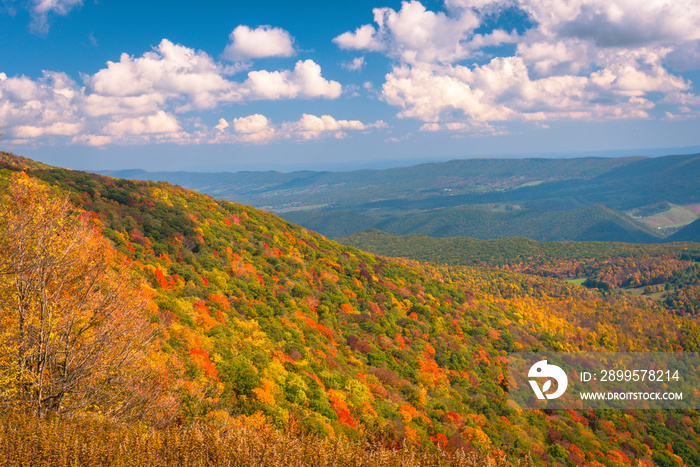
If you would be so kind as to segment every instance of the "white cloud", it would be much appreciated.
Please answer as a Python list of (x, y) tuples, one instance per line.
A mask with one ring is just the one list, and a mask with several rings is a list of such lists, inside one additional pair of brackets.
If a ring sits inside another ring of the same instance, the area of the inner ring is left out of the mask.
[(329, 115), (323, 115), (320, 117), (314, 115), (304, 114), (300, 120), (286, 126), (288, 130), (301, 136), (301, 138), (307, 140), (320, 138), (324, 135), (331, 135), (337, 138), (341, 138), (346, 136), (345, 130), (364, 130), (369, 127), (358, 120), (337, 120)]
[(2, 91), (4, 96), (14, 102), (23, 101), (30, 101), (39, 98), (44, 94), (39, 84), (27, 77), (7, 78), (3, 72)]
[(48, 19), (51, 14), (65, 16), (74, 8), (82, 5), (83, 0), (32, 0), (30, 7), (31, 16), (32, 18), (31, 27), (35, 32), (44, 33), (49, 32)]
[(366, 57), (362, 56), (361, 57), (357, 57), (352, 60), (351, 62), (345, 63), (342, 66), (348, 70), (351, 71), (358, 71), (362, 69), (365, 65), (365, 58)]
[(617, 53), (614, 57), (606, 57), (604, 68), (591, 74), (592, 81), (617, 93), (626, 96), (642, 96), (651, 92), (670, 93), (689, 89), (690, 85), (680, 77), (672, 75), (661, 65), (663, 54), (648, 49), (639, 49), (634, 51), (625, 51)]
[[(495, 100), (493, 95), (488, 95), (485, 90), (479, 89), (475, 73), (467, 67), (434, 66), (423, 64), (411, 67), (407, 65), (395, 68), (387, 76), (382, 89), (383, 99), (390, 104), (401, 107), (400, 117), (416, 118), (425, 122), (436, 122), (466, 117), (476, 120), (507, 120), (513, 111)], [(506, 80), (494, 80), (492, 84), (507, 87)], [(483, 75), (495, 73), (485, 69)]]
[(261, 26), (255, 29), (251, 29), (247, 26), (241, 25), (234, 29), (230, 36), (231, 43), (227, 45), (223, 53), (224, 58), (231, 61), (242, 61), (244, 60), (276, 56), (281, 57), (288, 57), (294, 54), (293, 40), (290, 34), (283, 29), (266, 26)]
[(164, 106), (166, 101), (166, 96), (156, 92), (151, 92), (140, 95), (128, 96), (108, 96), (97, 94), (80, 95), (76, 100), (81, 111), (86, 117), (95, 117), (125, 115), (138, 115), (152, 113)]
[(479, 19), (474, 12), (466, 10), (457, 17), (451, 17), (441, 12), (428, 11), (419, 1), (403, 2), (401, 10), (397, 12), (390, 8), (374, 9), (375, 20), (380, 26), (380, 30), (386, 31), (392, 44), (392, 48), (400, 57), (408, 62), (417, 61), (436, 61), (451, 62), (468, 57), (468, 51), (464, 47), (464, 43), (475, 28), (479, 27)]
[(341, 95), (342, 87), (339, 82), (326, 80), (321, 74), (321, 67), (311, 60), (297, 61), (294, 70), (274, 71), (253, 71), (248, 73), (248, 78), (243, 84), (247, 97), (253, 99), (264, 99), (315, 98), (335, 99)]
[(76, 6), (82, 5), (82, 0), (33, 0), (32, 9), (36, 14), (44, 14), (53, 13), (61, 15), (66, 15)]
[(217, 125), (213, 128), (215, 128), (220, 131), (218, 132), (223, 132), (225, 129), (229, 127), (229, 123), (223, 118), (220, 118)]
[(162, 110), (160, 110), (152, 114), (133, 117), (117, 117), (107, 121), (101, 120), (90, 128), (84, 133), (75, 136), (72, 141), (92, 146), (104, 146), (110, 144), (119, 144), (123, 145), (165, 142), (174, 143), (182, 143), (195, 142), (195, 135), (183, 132), (177, 117)]
[(78, 134), (82, 130), (83, 126), (81, 123), (75, 123), (58, 122), (48, 125), (38, 126), (26, 125), (14, 127), (14, 136), (18, 138), (34, 138), (51, 135), (70, 136)]
[[(382, 88), (383, 100), (401, 108), (400, 117), (416, 118), (429, 124), (425, 130), (466, 128), (457, 126), (450, 127), (450, 123), (465, 123), (470, 127), (479, 126), (484, 122), (516, 120), (577, 119), (600, 120), (611, 118), (646, 118), (654, 104), (643, 96), (651, 92), (677, 92), (686, 90), (689, 86), (686, 82), (667, 73), (651, 55), (620, 58), (610, 66), (587, 76), (560, 75), (531, 79), (524, 61), (521, 57), (499, 57), (484, 65), (472, 68), (456, 65), (435, 65), (423, 64), (415, 66), (404, 65), (393, 69)], [(646, 62), (645, 66), (638, 65), (639, 61)]]
[(25, 77), (7, 77), (4, 73), (0, 74), (0, 121), (4, 125), (9, 136), (17, 138), (35, 138), (46, 136), (73, 135), (80, 128), (84, 121), (73, 102), (73, 98), (80, 92), (75, 83), (64, 73), (44, 72), (42, 78), (35, 80)]
[[(569, 119), (601, 120), (619, 118), (649, 118), (657, 102), (671, 103), (669, 96), (683, 96), (684, 102), (695, 102), (690, 83), (667, 70), (669, 62), (681, 69), (700, 68), (700, 12), (695, 0), (652, 0), (645, 2), (634, 0), (445, 0), (446, 12), (429, 11), (419, 1), (403, 1), (400, 10), (380, 8), (374, 10), (374, 25), (365, 25), (333, 39), (340, 48), (380, 52), (396, 60), (382, 86), (381, 99), (399, 109), (398, 117), (418, 119), (423, 122), (422, 131), (448, 131), (486, 134), (502, 132), (488, 123), (515, 120), (533, 121), (540, 125), (546, 120)], [(525, 32), (498, 30), (476, 32), (479, 27), (494, 23), (504, 11), (512, 14), (514, 7), (533, 22)], [(517, 42), (515, 54), (493, 57), (494, 51), (485, 48)], [(693, 105), (677, 109), (686, 116)], [(472, 64), (464, 63), (468, 59), (480, 61)]]
[[(462, 10), (455, 16), (450, 16), (443, 12), (428, 11), (419, 1), (403, 2), (401, 8), (398, 12), (390, 8), (374, 8), (374, 20), (378, 27), (367, 25), (361, 26), (354, 32), (346, 32), (333, 40), (340, 48), (373, 51), (386, 51), (387, 55), (397, 58), (409, 63), (424, 61), (454, 62), (470, 57), (473, 48), (470, 44), (474, 31), (481, 24), (478, 15), (471, 9)], [(508, 34), (494, 37), (505, 38)]]
[(446, 7), (450, 10), (456, 10), (469, 8), (480, 9), (495, 4), (500, 3), (499, 0), (445, 0)]
[(243, 133), (247, 134), (252, 133), (258, 133), (269, 128), (269, 121), (264, 115), (258, 114), (248, 116), (234, 119), (233, 124), (234, 130), (238, 133)]
[(442, 124), (432, 123), (426, 123), (419, 128), (419, 131), (424, 132), (432, 132), (447, 131), (458, 134), (463, 133), (469, 134), (471, 136), (494, 136), (508, 134), (507, 130), (501, 127), (495, 127), (486, 122), (479, 122), (473, 121), (468, 123), (464, 122), (450, 122)]
[(76, 136), (73, 140), (74, 143), (81, 143), (89, 146), (102, 147), (106, 146), (114, 142), (115, 137), (103, 135), (86, 134)]
[[(71, 137), (70, 142), (92, 145), (143, 143), (149, 141), (196, 142), (221, 140), (230, 124), (223, 119), (212, 128), (216, 133), (207, 133), (209, 129), (202, 130), (197, 122), (185, 123), (190, 127), (187, 131), (175, 115), (213, 109), (227, 104), (266, 99), (321, 98), (334, 99), (342, 95), (341, 83), (323, 78), (320, 66), (311, 60), (298, 61), (293, 69), (274, 71), (250, 71), (243, 83), (227, 77), (228, 67), (216, 62), (207, 54), (163, 39), (158, 46), (138, 57), (122, 54), (118, 62), (108, 62), (106, 67), (91, 75), (82, 75), (84, 86), (79, 85), (64, 73), (46, 72), (38, 79), (21, 76), (10, 77), (0, 72), (0, 119), (8, 136), (6, 141), (25, 142), (32, 139)], [(268, 139), (274, 135), (262, 130), (242, 136), (238, 141), (252, 141)], [(232, 125), (240, 130), (243, 120)]]
[(248, 73), (248, 78), (244, 84), (252, 99), (268, 99), (273, 100), (294, 98), (299, 95), (299, 87), (292, 81), (289, 70), (281, 71), (271, 71), (261, 70), (259, 71), (253, 71)]
[(561, 37), (573, 37), (590, 40), (600, 47), (636, 47), (654, 45), (665, 43), (680, 43), (700, 39), (700, 11), (695, 0), (649, 0), (642, 2), (635, 0), (520, 0), (519, 4), (538, 23), (541, 31)]
[(283, 140), (300, 141), (316, 140), (330, 137), (335, 138), (343, 138), (348, 136), (348, 132), (357, 131), (366, 131), (385, 128), (386, 124), (381, 120), (371, 123), (364, 123), (358, 120), (351, 120), (337, 119), (329, 115), (318, 116), (304, 113), (298, 121), (285, 122), (275, 125), (268, 118), (261, 114), (254, 114), (234, 119), (231, 125), (223, 128), (220, 134), (214, 139), (218, 142), (243, 142), (259, 144), (265, 144), (270, 142)]
[(142, 116), (130, 118), (122, 118), (112, 121), (104, 128), (104, 132), (109, 135), (119, 136), (130, 135), (140, 135), (159, 134), (176, 133), (181, 129), (176, 117), (161, 110), (152, 115)]
[(161, 102), (167, 99), (177, 99), (182, 106), (177, 110), (184, 111), (192, 109), (207, 109), (216, 107), (220, 102), (240, 101), (242, 96), (236, 91), (236, 85), (222, 76), (222, 69), (206, 54), (181, 45), (175, 44), (164, 38), (157, 47), (137, 59), (122, 53), (119, 62), (108, 62), (108, 66), (95, 74), (84, 78), (89, 92), (108, 97), (123, 97), (138, 96), (150, 101)]
[(263, 115), (259, 114), (256, 114), (245, 117), (237, 118), (233, 120), (233, 130), (238, 136), (238, 140), (243, 142), (264, 143), (268, 142), (275, 138), (276, 134), (276, 130), (272, 126), (268, 119)]
[(567, 39), (552, 41), (543, 39), (541, 40), (523, 41), (517, 45), (517, 54), (524, 59), (530, 69), (535, 75), (540, 76), (563, 74), (577, 74), (590, 68), (595, 59), (595, 51), (584, 41), (573, 39)]
[(378, 36), (377, 32), (372, 25), (364, 25), (359, 27), (353, 32), (347, 32), (340, 35), (333, 39), (333, 42), (337, 44), (340, 48), (346, 49), (363, 50), (373, 51), (376, 52), (385, 50), (386, 47), (382, 40)]
[(271, 71), (264, 70), (250, 71), (244, 84), (226, 79), (227, 70), (212, 60), (208, 55), (163, 39), (157, 48), (136, 59), (123, 53), (119, 62), (108, 62), (108, 66), (94, 75), (84, 77), (89, 92), (104, 98), (115, 97), (123, 98), (138, 97), (139, 101), (124, 99), (100, 103), (110, 108), (125, 108), (150, 105), (160, 105), (167, 100), (177, 100), (176, 111), (183, 112), (195, 109), (212, 109), (223, 103), (238, 102), (248, 99), (338, 98), (342, 92), (340, 83), (323, 79), (320, 66), (311, 60), (298, 61), (293, 70)]

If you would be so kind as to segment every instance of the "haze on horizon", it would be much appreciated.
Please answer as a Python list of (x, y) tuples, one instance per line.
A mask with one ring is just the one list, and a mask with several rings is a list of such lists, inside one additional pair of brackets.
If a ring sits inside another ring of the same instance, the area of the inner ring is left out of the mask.
[(4, 49), (0, 62), (0, 149), (57, 165), (90, 170), (136, 168), (151, 170), (278, 170), (377, 167), (453, 158), (549, 155), (663, 155), (675, 148), (698, 150), (700, 105), (700, 5), (694, 0), (656, 0), (641, 3), (633, 0), (438, 0), (335, 3), (246, 2), (204, 3), (194, 8), (183, 2), (84, 2), (80, 0), (4, 0), (0, 5), (0, 32)]

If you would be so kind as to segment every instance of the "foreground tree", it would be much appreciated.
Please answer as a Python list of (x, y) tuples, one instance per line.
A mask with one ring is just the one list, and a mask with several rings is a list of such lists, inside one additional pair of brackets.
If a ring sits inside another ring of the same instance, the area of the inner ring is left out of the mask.
[(0, 196), (0, 398), (30, 410), (37, 416), (91, 410), (126, 417), (143, 409), (151, 396), (141, 383), (148, 366), (143, 348), (153, 334), (144, 314), (146, 299), (124, 261), (120, 260), (88, 216), (74, 211), (67, 199), (54, 195), (22, 174), (15, 176)]

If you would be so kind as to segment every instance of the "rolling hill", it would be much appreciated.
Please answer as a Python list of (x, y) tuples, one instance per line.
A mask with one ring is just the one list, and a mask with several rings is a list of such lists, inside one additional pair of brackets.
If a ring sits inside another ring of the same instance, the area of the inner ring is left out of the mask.
[(295, 211), (281, 214), (285, 219), (314, 230), (330, 238), (339, 238), (360, 230), (372, 228), (395, 234), (419, 233), (434, 237), (444, 237), (465, 236), (484, 239), (492, 238), (523, 237), (541, 241), (610, 241), (640, 243), (651, 243), (661, 239), (656, 231), (638, 222), (621, 212), (601, 203), (576, 209), (551, 211), (545, 210), (511, 209), (491, 206), (464, 206), (422, 213), (394, 215), (383, 215), (372, 212), (326, 211)]
[(521, 263), (534, 264), (538, 262), (599, 261), (615, 258), (637, 258), (645, 256), (657, 256), (670, 255), (679, 257), (700, 258), (700, 244), (689, 242), (670, 244), (645, 244), (602, 242), (539, 242), (527, 238), (479, 239), (467, 237), (454, 237), (436, 238), (420, 234), (396, 235), (373, 229), (337, 239), (340, 243), (376, 254), (393, 257), (400, 257), (435, 263), (462, 266), (477, 264), (487, 266), (505, 266)]

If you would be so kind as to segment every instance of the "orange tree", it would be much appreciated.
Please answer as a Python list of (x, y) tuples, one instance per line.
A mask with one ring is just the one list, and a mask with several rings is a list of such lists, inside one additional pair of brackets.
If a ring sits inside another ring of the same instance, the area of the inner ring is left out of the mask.
[(119, 259), (90, 218), (75, 211), (66, 199), (52, 195), (23, 174), (15, 175), (0, 196), (0, 399), (7, 403), (31, 410), (37, 416), (86, 410), (99, 410), (115, 415), (132, 413), (140, 406), (146, 405), (147, 391), (133, 389), (144, 379), (141, 371), (147, 367), (140, 359), (144, 356), (143, 347), (153, 333), (143, 311), (147, 300), (123, 260)]

